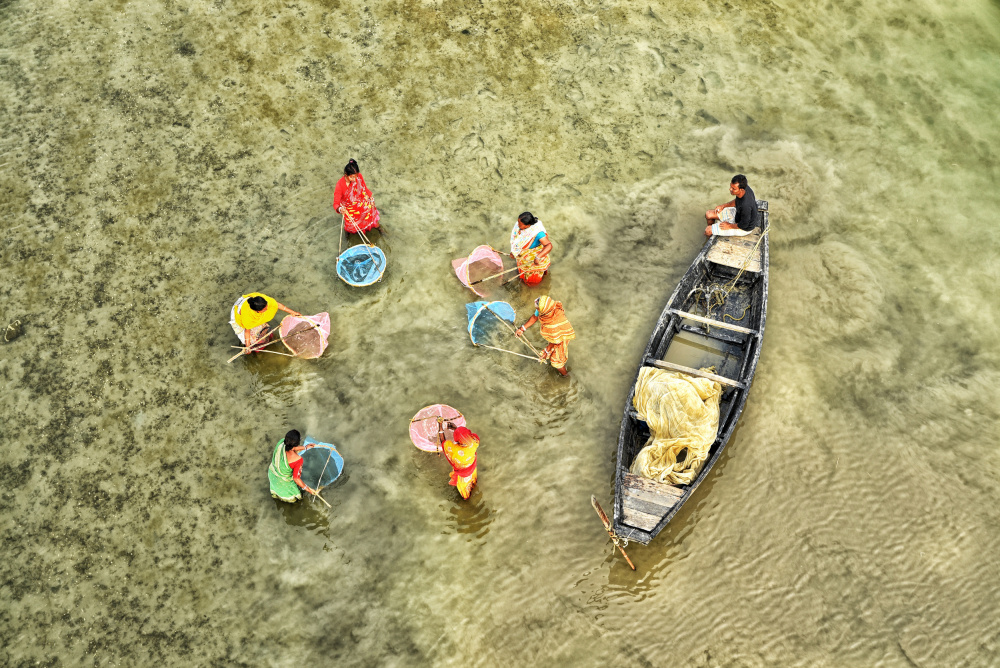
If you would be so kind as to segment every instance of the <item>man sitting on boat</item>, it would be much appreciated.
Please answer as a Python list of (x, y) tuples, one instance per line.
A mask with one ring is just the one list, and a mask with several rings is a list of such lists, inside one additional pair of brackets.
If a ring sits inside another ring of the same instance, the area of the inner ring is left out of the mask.
[[(748, 185), (746, 175), (738, 174), (733, 177), (730, 184), (730, 193), (735, 196), (734, 200), (706, 212), (706, 220), (710, 223), (705, 229), (705, 236), (745, 236), (751, 233), (759, 224), (760, 218), (754, 192)], [(713, 219), (719, 222), (712, 223)]]
[(516, 335), (520, 336), (537, 321), (541, 321), (541, 334), (548, 344), (541, 354), (541, 359), (548, 359), (552, 367), (556, 369), (562, 376), (567, 376), (569, 371), (566, 367), (568, 360), (568, 342), (576, 338), (574, 329), (566, 317), (562, 303), (554, 300), (548, 296), (542, 296), (535, 300), (536, 309), (532, 317), (516, 330)]
[(520, 278), (527, 285), (531, 286), (540, 283), (551, 264), (550, 254), (553, 248), (546, 231), (540, 220), (535, 217), (529, 212), (523, 212), (518, 218), (512, 230), (510, 239), (511, 255), (516, 261)]
[(268, 330), (268, 323), (276, 314), (280, 310), (297, 317), (302, 317), (300, 313), (291, 310), (275, 300), (261, 293), (254, 292), (240, 297), (235, 303), (231, 311), (230, 323), (234, 331), (243, 345), (249, 347), (266, 339), (271, 334)]

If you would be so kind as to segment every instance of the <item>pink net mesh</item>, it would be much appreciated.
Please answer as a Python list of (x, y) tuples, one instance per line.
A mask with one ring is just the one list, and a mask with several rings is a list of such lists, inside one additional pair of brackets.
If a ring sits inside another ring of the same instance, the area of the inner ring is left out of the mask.
[(280, 334), (285, 345), (294, 355), (305, 358), (318, 358), (326, 349), (330, 332), (330, 317), (328, 311), (311, 316), (305, 316), (301, 318), (293, 316), (286, 316), (280, 323)]
[(467, 258), (459, 258), (452, 261), (452, 265), (460, 281), (478, 295), (484, 297), (488, 296), (480, 290), (492, 287), (495, 282), (501, 280), (502, 276), (475, 285), (471, 285), (476, 281), (495, 275), (503, 271), (504, 267), (500, 254), (488, 245), (483, 245), (475, 248)]
[[(451, 421), (457, 427), (466, 425), (464, 416), (454, 408), (441, 404), (424, 407), (411, 420), (409, 428), (411, 439), (416, 447), (427, 452), (440, 452), (440, 446), (438, 436), (438, 422), (436, 418), (440, 417), (446, 422)], [(445, 426), (445, 437), (450, 440), (453, 434), (452, 430)]]

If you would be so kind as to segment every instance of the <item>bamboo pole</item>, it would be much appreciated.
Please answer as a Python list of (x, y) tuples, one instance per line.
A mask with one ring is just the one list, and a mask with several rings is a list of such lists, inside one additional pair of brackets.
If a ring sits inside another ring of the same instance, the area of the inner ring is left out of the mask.
[[(266, 347), (277, 342), (285, 343), (285, 338), (280, 336), (276, 339), (268, 338), (268, 340), (256, 343), (249, 346), (230, 346), (233, 348), (241, 348), (241, 352), (229, 359), (226, 363), (230, 363), (242, 355), (258, 352), (262, 352), (287, 356), (296, 357), (297, 355), (265, 350)], [(313, 323), (311, 327), (305, 329), (298, 333), (306, 332), (319, 327), (320, 325), (309, 317), (302, 316), (303, 319)], [(273, 334), (275, 330), (270, 330), (269, 336)]]
[(621, 543), (621, 539), (614, 531), (610, 521), (597, 500), (593, 494), (591, 498), (592, 505), (599, 516), (615, 547), (617, 547), (633, 571), (637, 569), (625, 552)]
[(517, 270), (519, 268), (516, 266), (501, 272), (469, 283), (469, 286), (476, 285), (483, 282), (503, 275)]
[(508, 329), (514, 333), (516, 338), (526, 345), (536, 356), (541, 356), (541, 352), (536, 349), (531, 343), (521, 336), (518, 336), (514, 327), (490, 308), (488, 303), (484, 303), (484, 308), (492, 314), (505, 325)]
[(485, 344), (478, 344), (474, 343), (475, 346), (480, 347), (506, 352), (510, 354), (537, 361), (540, 363), (544, 363), (544, 361), (537, 357), (526, 355), (505, 349), (487, 345)]

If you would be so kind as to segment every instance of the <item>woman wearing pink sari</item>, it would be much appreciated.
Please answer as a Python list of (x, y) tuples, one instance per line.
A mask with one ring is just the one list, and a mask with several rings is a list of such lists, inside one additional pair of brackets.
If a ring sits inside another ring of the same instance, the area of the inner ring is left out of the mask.
[(345, 231), (349, 233), (363, 233), (375, 228), (379, 228), (379, 221), (380, 215), (374, 204), (372, 193), (367, 186), (356, 161), (352, 157), (344, 168), (344, 175), (336, 185), (333, 203), (334, 210), (343, 215)]

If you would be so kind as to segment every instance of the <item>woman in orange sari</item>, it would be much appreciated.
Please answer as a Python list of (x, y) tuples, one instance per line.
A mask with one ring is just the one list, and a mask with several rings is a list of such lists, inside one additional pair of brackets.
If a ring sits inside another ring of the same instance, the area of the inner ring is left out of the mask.
[(552, 367), (564, 376), (569, 375), (566, 366), (568, 359), (568, 342), (576, 338), (574, 329), (566, 317), (562, 303), (554, 300), (547, 296), (542, 296), (535, 300), (536, 309), (533, 316), (520, 327), (516, 331), (517, 336), (522, 336), (526, 330), (537, 321), (541, 321), (541, 334), (548, 344), (541, 354), (541, 359), (548, 359)]
[(344, 175), (338, 182), (335, 189), (333, 204), (334, 210), (343, 215), (344, 225), (344, 230), (349, 233), (362, 233), (379, 228), (379, 221), (380, 215), (374, 204), (372, 193), (367, 186), (356, 162), (352, 157), (344, 168)]
[(479, 445), (479, 440), (478, 436), (465, 427), (455, 427), (453, 423), (448, 423), (448, 427), (453, 429), (452, 441), (445, 438), (443, 423), (439, 423), (439, 437), (444, 455), (453, 469), (450, 475), (449, 484), (456, 487), (463, 499), (468, 499), (477, 481), (477, 452)]

